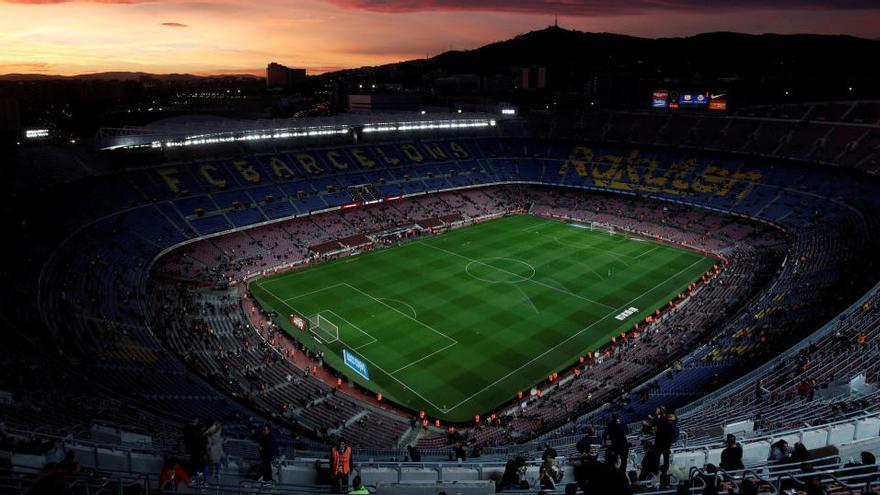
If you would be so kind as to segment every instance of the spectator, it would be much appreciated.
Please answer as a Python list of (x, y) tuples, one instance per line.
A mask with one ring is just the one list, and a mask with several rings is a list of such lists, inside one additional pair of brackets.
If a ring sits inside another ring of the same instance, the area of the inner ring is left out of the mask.
[(870, 466), (876, 470), (876, 458), (872, 452), (866, 451), (862, 451), (860, 454), (861, 465), (866, 466)]
[(472, 449), (471, 452), (471, 458), (478, 458), (481, 456), (482, 452), (482, 448), (480, 444), (475, 444)]
[(519, 456), (515, 458), (507, 461), (502, 477), (496, 488), (496, 493), (501, 492), (504, 490), (513, 490), (520, 489), (523, 483), (522, 476), (525, 472), (526, 468), (525, 460)]
[(792, 453), (789, 458), (788, 462), (793, 463), (805, 463), (810, 461), (811, 457), (805, 446), (800, 442), (796, 442)]
[(641, 463), (641, 471), (639, 475), (639, 481), (646, 481), (651, 479), (659, 473), (660, 467), (659, 453), (652, 442), (648, 440), (644, 442), (644, 454)]
[[(786, 493), (803, 489), (808, 478), (804, 477), (798, 479), (786, 476), (788, 477), (781, 477), (778, 482), (779, 484), (779, 493)], [(814, 467), (809, 463), (803, 463), (800, 467), (800, 474), (803, 475), (815, 472)]]
[(191, 482), (187, 474), (181, 465), (175, 460), (168, 460), (163, 466), (159, 481), (159, 489), (161, 493), (177, 491), (181, 482), (183, 482), (186, 486), (190, 486)]
[(706, 465), (705, 466), (703, 472), (697, 476), (702, 480), (704, 486), (702, 494), (705, 495), (719, 495), (720, 491), (720, 480), (717, 474), (717, 467), (711, 463)]
[(257, 442), (259, 446), (260, 464), (260, 470), (258, 478), (265, 482), (273, 482), (273, 473), (272, 464), (277, 459), (279, 454), (277, 440), (269, 424), (264, 424), (261, 428), (260, 433), (257, 438)]
[(666, 473), (669, 468), (672, 444), (676, 441), (678, 434), (677, 418), (674, 413), (667, 413), (664, 407), (659, 407), (657, 411), (655, 422), (656, 429), (655, 438), (655, 445), (658, 451), (658, 455), (663, 458), (660, 468), (661, 472)]
[(726, 448), (721, 452), (720, 468), (726, 471), (733, 471), (745, 469), (742, 461), (743, 451), (742, 446), (736, 441), (736, 437), (732, 434), (728, 434), (726, 438)]
[(797, 385), (796, 389), (798, 394), (808, 402), (810, 402), (813, 400), (815, 392), (815, 381), (810, 379), (805, 378)]
[(205, 445), (206, 443), (205, 454), (206, 462), (203, 471), (203, 477), (206, 481), (209, 476), (209, 469), (213, 468), (214, 477), (219, 480), (219, 473), (224, 454), (222, 431), (222, 425), (215, 420), (205, 432)]
[(611, 493), (616, 494), (627, 494), (631, 493), (629, 480), (626, 475), (608, 463), (601, 463), (591, 458), (587, 452), (582, 452), (580, 460), (575, 466), (574, 471), (574, 476), (577, 484), (584, 493), (595, 494)]
[(577, 442), (576, 447), (577, 451), (582, 454), (586, 453), (588, 458), (593, 461), (597, 461), (602, 442), (597, 435), (594, 426), (588, 426), (586, 429), (586, 434)]
[(452, 460), (456, 460), (460, 462), (466, 460), (466, 452), (464, 447), (461, 441), (457, 441), (453, 449), (452, 456)]
[(819, 476), (814, 475), (804, 479), (804, 493), (807, 495), (826, 495), (829, 493), (822, 484)]
[(405, 448), (407, 449), (407, 454), (409, 458), (410, 462), (414, 462), (416, 463), (421, 462), (421, 455), (420, 450), (415, 446), (409, 445)]
[(365, 488), (359, 475), (357, 475), (353, 478), (352, 483), (353, 489), (347, 493), (350, 495), (369, 495), (370, 491)]
[(759, 483), (755, 480), (747, 479), (743, 479), (740, 484), (740, 495), (759, 495)]
[(617, 413), (613, 413), (610, 422), (603, 433), (603, 440), (606, 450), (606, 460), (612, 467), (616, 467), (620, 472), (625, 473), (627, 465), (628, 457), (629, 445), (627, 437), (628, 433), (628, 428), (622, 421)]
[(787, 462), (791, 454), (790, 448), (787, 442), (783, 439), (781, 439), (771, 445), (770, 454), (768, 460), (778, 464)]
[(659, 478), (658, 491), (668, 491), (672, 489), (672, 477), (667, 473), (662, 473)]
[(874, 475), (878, 472), (878, 468), (875, 457), (871, 452), (863, 451), (860, 455), (860, 463), (849, 463), (844, 466), (847, 470), (846, 475), (853, 476), (863, 475), (865, 477), (853, 478), (852, 483), (864, 483), (871, 479), (875, 479)]
[(333, 480), (334, 490), (335, 493), (342, 493), (348, 489), (348, 479), (351, 469), (351, 456), (352, 452), (350, 448), (343, 439), (340, 439), (337, 446), (332, 449), (331, 456), (331, 475)]
[(542, 463), (539, 469), (539, 484), (544, 489), (551, 490), (555, 490), (557, 484), (562, 478), (562, 472), (556, 465), (553, 457), (547, 456), (545, 455)]
[(184, 443), (184, 450), (190, 456), (189, 469), (189, 475), (201, 475), (202, 471), (205, 446), (205, 440), (203, 428), (200, 419), (194, 415), (189, 423), (185, 426), (183, 431)]

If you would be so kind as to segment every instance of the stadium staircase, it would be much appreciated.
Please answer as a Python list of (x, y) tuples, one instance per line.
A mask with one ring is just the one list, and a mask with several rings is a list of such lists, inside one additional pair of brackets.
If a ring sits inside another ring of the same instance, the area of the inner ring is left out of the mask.
[(421, 428), (410, 427), (402, 434), (396, 446), (397, 449), (403, 449), (409, 446), (415, 446), (419, 440), (425, 432), (425, 430)]

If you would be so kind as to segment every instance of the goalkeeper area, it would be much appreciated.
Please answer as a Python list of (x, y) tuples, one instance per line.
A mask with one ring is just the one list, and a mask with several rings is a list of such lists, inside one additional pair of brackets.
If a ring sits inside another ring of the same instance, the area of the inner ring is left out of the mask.
[[(325, 362), (349, 379), (414, 412), (425, 411), (430, 418), (463, 423), (517, 400), (518, 391), (526, 398), (533, 386), (547, 382), (548, 375), (570, 371), (587, 352), (594, 352), (681, 293), (716, 263), (712, 257), (593, 225), (577, 225), (526, 215), (515, 215), (475, 224), (435, 236), (425, 236), (394, 247), (381, 249), (259, 279), (250, 285), (251, 294), (268, 310), (277, 312), (277, 322), (286, 332), (314, 350), (325, 352)], [(290, 315), (300, 315), (309, 321), (307, 330), (293, 326)]]

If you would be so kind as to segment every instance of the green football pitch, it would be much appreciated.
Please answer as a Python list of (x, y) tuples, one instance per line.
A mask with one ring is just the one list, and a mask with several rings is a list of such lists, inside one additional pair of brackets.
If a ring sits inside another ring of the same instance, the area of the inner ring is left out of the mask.
[[(396, 403), (445, 421), (465, 422), (512, 401), (555, 372), (569, 371), (588, 350), (592, 353), (679, 294), (715, 263), (714, 258), (620, 233), (612, 234), (552, 220), (518, 214), (480, 223), (441, 234), (260, 279), (251, 285), (251, 292), (264, 307), (278, 312), (278, 325), (311, 348), (325, 351), (325, 361), (350, 379)], [(290, 325), (291, 312), (311, 318), (321, 315), (321, 327), (304, 333)], [(344, 349), (366, 366), (367, 380), (343, 361)]]

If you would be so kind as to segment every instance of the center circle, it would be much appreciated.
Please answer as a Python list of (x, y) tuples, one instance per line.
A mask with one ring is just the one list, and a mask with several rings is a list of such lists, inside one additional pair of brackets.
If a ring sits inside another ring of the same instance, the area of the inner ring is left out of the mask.
[(535, 274), (535, 268), (527, 262), (514, 258), (492, 257), (469, 261), (465, 268), (466, 273), (476, 279), (488, 283), (519, 283), (527, 281), (533, 278)]

